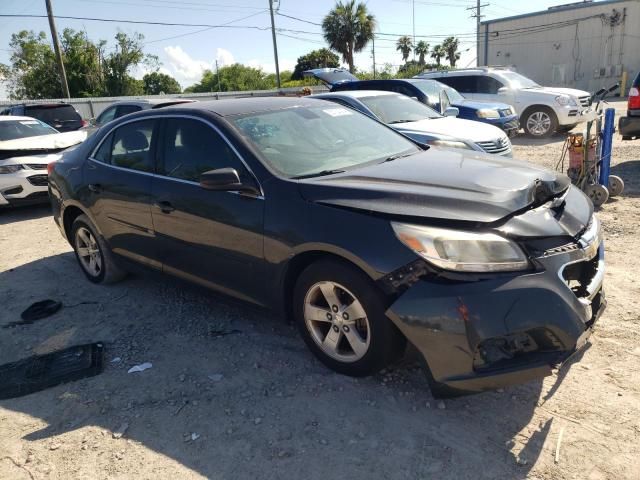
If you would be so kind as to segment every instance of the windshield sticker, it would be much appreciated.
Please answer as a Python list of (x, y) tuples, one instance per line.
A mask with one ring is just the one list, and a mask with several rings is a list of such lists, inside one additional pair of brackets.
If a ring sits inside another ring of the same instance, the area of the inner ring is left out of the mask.
[(39, 122), (35, 120), (22, 120), (24, 121), (19, 121), (20, 124), (25, 125), (39, 125)]
[(344, 116), (353, 114), (354, 113), (345, 108), (331, 108), (329, 109), (324, 109), (323, 112), (333, 117)]

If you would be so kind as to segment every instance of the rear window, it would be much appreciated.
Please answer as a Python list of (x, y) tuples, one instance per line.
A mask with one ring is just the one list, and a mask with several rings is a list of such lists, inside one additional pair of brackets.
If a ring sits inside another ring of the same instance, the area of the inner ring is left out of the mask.
[(76, 122), (81, 121), (81, 117), (71, 105), (57, 105), (53, 106), (27, 106), (25, 109), (27, 116), (31, 116), (39, 119), (49, 124), (53, 123)]
[(637, 88), (640, 88), (640, 72), (636, 77), (633, 83), (633, 86)]

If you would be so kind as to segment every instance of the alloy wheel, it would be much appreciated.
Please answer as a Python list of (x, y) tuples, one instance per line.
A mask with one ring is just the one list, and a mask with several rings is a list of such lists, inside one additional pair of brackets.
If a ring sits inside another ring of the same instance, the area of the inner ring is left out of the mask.
[(534, 135), (538, 136), (542, 136), (546, 134), (551, 127), (551, 118), (546, 112), (542, 111), (538, 111), (531, 114), (527, 119), (526, 125), (529, 132)]
[(314, 341), (326, 355), (341, 362), (355, 362), (361, 359), (367, 352), (369, 348), (371, 337), (369, 320), (363, 306), (353, 293), (340, 284), (329, 281), (315, 283), (308, 289), (304, 302), (304, 315), (305, 325)]
[(81, 227), (76, 230), (75, 241), (76, 252), (83, 268), (91, 277), (98, 277), (102, 270), (102, 257), (96, 240), (91, 231), (84, 227)]

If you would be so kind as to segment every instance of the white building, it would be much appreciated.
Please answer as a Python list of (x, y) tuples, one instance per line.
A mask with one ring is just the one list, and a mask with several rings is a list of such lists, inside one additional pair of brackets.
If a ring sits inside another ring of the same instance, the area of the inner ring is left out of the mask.
[(632, 80), (640, 70), (640, 0), (608, 0), (604, 1), (587, 1), (552, 7), (548, 10), (482, 22), (478, 42), (478, 65), (512, 65), (519, 72), (544, 85), (573, 87), (593, 91), (624, 79), (623, 72), (627, 72), (626, 93)]

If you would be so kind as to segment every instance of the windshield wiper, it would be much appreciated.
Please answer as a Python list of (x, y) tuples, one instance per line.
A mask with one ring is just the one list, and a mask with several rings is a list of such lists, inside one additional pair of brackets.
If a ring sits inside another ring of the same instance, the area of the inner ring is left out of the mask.
[(390, 124), (405, 123), (409, 123), (418, 121), (420, 120), (412, 119), (402, 119), (400, 120), (395, 120), (388, 123)]
[(412, 152), (408, 153), (401, 153), (392, 155), (384, 159), (381, 163), (389, 162), (397, 159), (407, 157), (412, 155), (417, 152)]
[(322, 171), (306, 174), (299, 175), (291, 177), (293, 179), (301, 179), (317, 177), (324, 176), (341, 173), (344, 173), (345, 170), (322, 170)]

